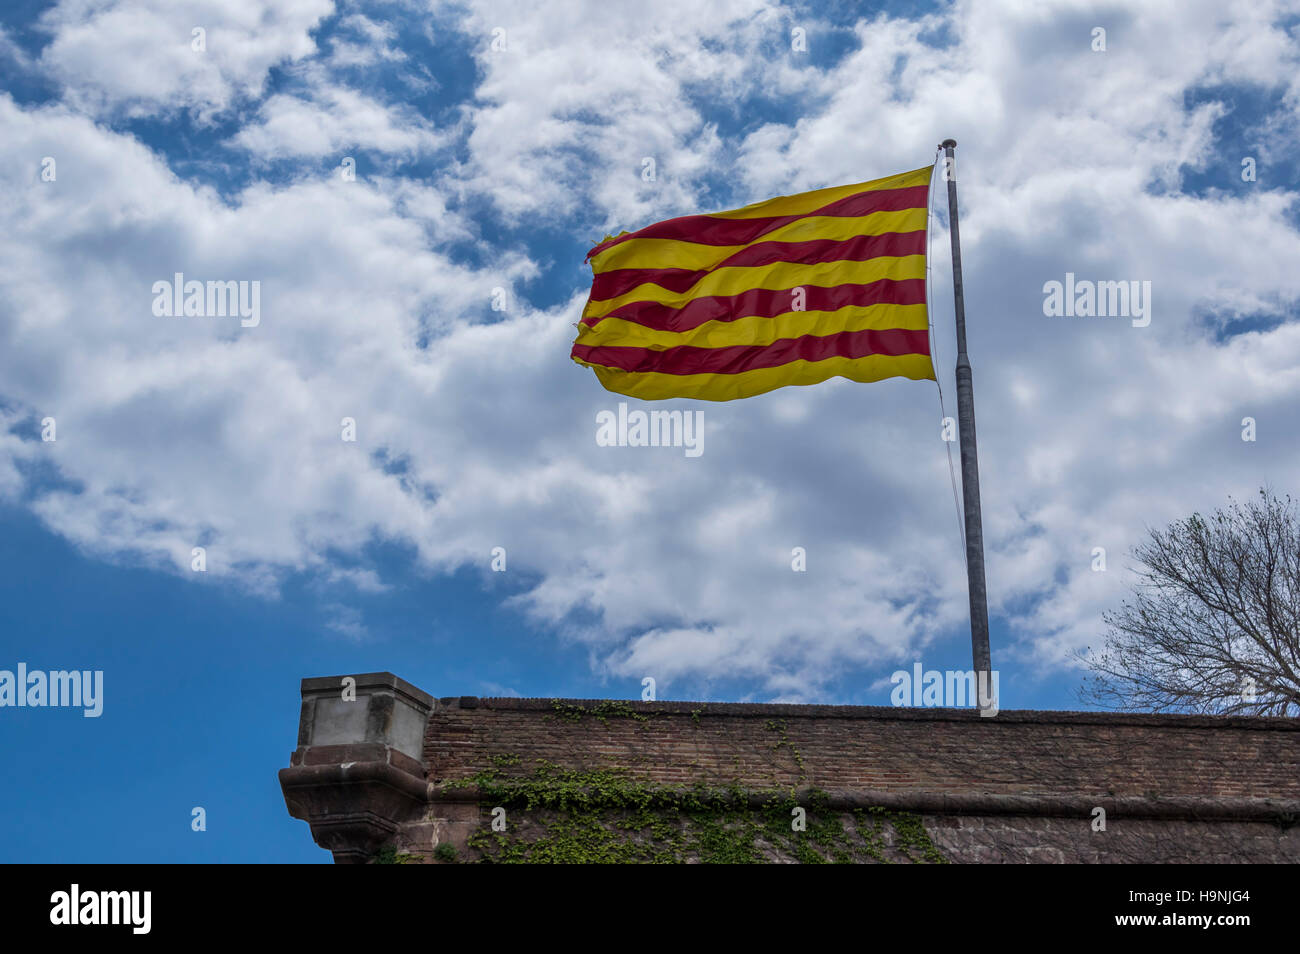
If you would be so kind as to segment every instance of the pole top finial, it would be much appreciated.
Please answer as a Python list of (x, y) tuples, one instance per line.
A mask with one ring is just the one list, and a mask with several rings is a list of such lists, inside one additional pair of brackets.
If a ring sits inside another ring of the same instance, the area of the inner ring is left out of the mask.
[(949, 138), (944, 140), (940, 145), (941, 148), (947, 149), (951, 148), (955, 148), (957, 144), (954, 139)]

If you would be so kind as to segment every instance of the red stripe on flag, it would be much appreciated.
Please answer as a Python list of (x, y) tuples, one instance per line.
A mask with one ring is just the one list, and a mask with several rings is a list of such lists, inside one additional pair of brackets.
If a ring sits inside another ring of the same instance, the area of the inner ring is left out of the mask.
[(702, 278), (717, 269), (728, 267), (758, 267), (777, 263), (810, 264), (838, 261), (866, 261), (876, 257), (925, 254), (926, 234), (923, 229), (911, 232), (856, 236), (844, 241), (822, 239), (799, 242), (760, 242), (743, 248), (711, 268), (698, 270), (675, 268), (654, 269), (646, 268), (617, 269), (595, 275), (589, 300), (601, 301), (615, 298), (644, 283), (652, 283), (671, 291), (679, 293), (687, 291)]
[[(729, 321), (751, 316), (772, 317), (791, 311), (793, 290), (753, 289), (733, 296), (705, 296), (691, 300), (681, 307), (655, 302), (634, 302), (618, 307), (609, 315), (583, 318), (582, 322), (594, 327), (606, 318), (618, 318), (661, 331), (686, 332), (712, 320)], [(881, 280), (863, 284), (843, 284), (830, 287), (805, 286), (805, 311), (833, 311), (843, 307), (882, 304), (911, 305), (925, 303), (925, 279)]]
[(819, 361), (834, 357), (859, 358), (875, 355), (929, 354), (928, 331), (889, 329), (845, 332), (824, 336), (806, 336), (779, 340), (768, 345), (756, 346), (741, 345), (712, 348), (681, 346), (663, 350), (635, 347), (574, 345), (572, 355), (589, 363), (636, 373), (652, 372), (682, 375), (706, 373), (731, 374), (779, 366), (798, 360)]
[(749, 244), (774, 229), (809, 216), (859, 217), (876, 212), (895, 211), (929, 207), (929, 186), (923, 185), (896, 189), (875, 190), (848, 196), (807, 214), (742, 219), (722, 218), (711, 215), (693, 215), (678, 217), (650, 225), (638, 231), (607, 240), (591, 249), (587, 254), (588, 259), (610, 247), (632, 239), (648, 238), (675, 239), (710, 245), (736, 245)]

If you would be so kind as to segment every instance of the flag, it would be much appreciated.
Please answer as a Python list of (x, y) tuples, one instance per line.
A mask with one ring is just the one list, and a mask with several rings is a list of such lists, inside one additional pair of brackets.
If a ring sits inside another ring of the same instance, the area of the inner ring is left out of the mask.
[(595, 276), (570, 357), (591, 369), (609, 391), (647, 400), (678, 398), (724, 401), (752, 396), (789, 385), (811, 385), (838, 375), (862, 383), (898, 376), (919, 380), (933, 379), (926, 298), (926, 235), (932, 166), (890, 177), (767, 200), (732, 211), (679, 217), (606, 239), (587, 253)]

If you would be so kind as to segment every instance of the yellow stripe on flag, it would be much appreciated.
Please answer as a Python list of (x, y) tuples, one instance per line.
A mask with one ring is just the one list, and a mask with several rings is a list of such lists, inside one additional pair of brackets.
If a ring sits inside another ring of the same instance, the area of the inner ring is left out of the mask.
[(921, 331), (929, 329), (926, 304), (912, 305), (888, 305), (850, 306), (833, 311), (789, 311), (773, 317), (752, 316), (726, 321), (708, 321), (687, 332), (660, 331), (614, 317), (604, 319), (582, 336), (583, 344), (623, 346), (663, 349), (680, 346), (715, 347), (742, 345), (766, 345), (780, 339), (811, 335), (822, 336), (847, 331), (896, 328)]
[(777, 367), (729, 375), (710, 374), (680, 375), (652, 373), (631, 373), (576, 361), (593, 369), (600, 383), (609, 391), (644, 400), (683, 398), (714, 401), (726, 401), (751, 397), (786, 386), (816, 384), (837, 376), (861, 383), (870, 383), (893, 377), (903, 377), (915, 380), (934, 380), (933, 369), (928, 355), (874, 356), (857, 359), (833, 358), (818, 362), (796, 361)]
[(862, 262), (854, 261), (823, 262), (812, 265), (780, 263), (759, 267), (722, 268), (711, 272), (686, 292), (676, 294), (653, 283), (643, 284), (620, 296), (609, 300), (589, 302), (582, 317), (598, 317), (606, 315), (626, 304), (637, 302), (651, 302), (680, 307), (695, 299), (706, 296), (733, 296), (752, 289), (789, 290), (806, 286), (830, 287), (843, 284), (863, 284), (883, 280), (925, 279), (925, 255), (879, 257)]
[(842, 198), (862, 193), (919, 186), (928, 186), (933, 167), (924, 167), (910, 172), (851, 185), (827, 188), (785, 197), (777, 197), (749, 205), (736, 210), (709, 214), (716, 218), (739, 219), (791, 215), (806, 215)]
[[(715, 266), (748, 246), (744, 245), (717, 246), (672, 239), (629, 239), (590, 258), (593, 272), (599, 274), (618, 269), (642, 268), (661, 269), (668, 268), (703, 269)], [(799, 219), (762, 236), (760, 242), (796, 242), (822, 240), (844, 241), (858, 236), (925, 231), (928, 211), (922, 208), (874, 213), (859, 217), (812, 216)]]
[(932, 166), (873, 181), (774, 198), (731, 211), (678, 217), (606, 240), (588, 253), (595, 277), (572, 350), (573, 361), (592, 369), (606, 390), (644, 400), (679, 398), (720, 401), (749, 397), (787, 386), (813, 384), (838, 376), (865, 383), (892, 377), (933, 380), (926, 295), (926, 235)]

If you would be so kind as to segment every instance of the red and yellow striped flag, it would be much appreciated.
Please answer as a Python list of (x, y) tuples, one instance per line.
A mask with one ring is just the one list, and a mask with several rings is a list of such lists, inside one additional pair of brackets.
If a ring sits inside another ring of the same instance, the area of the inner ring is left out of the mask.
[(678, 217), (605, 240), (587, 254), (595, 276), (572, 352), (573, 360), (593, 369), (606, 390), (642, 399), (690, 398), (719, 401), (749, 397), (784, 386), (815, 384), (837, 375), (862, 383), (898, 376), (919, 380), (933, 379), (926, 300), (926, 234), (932, 166), (891, 177), (767, 200), (734, 211)]

